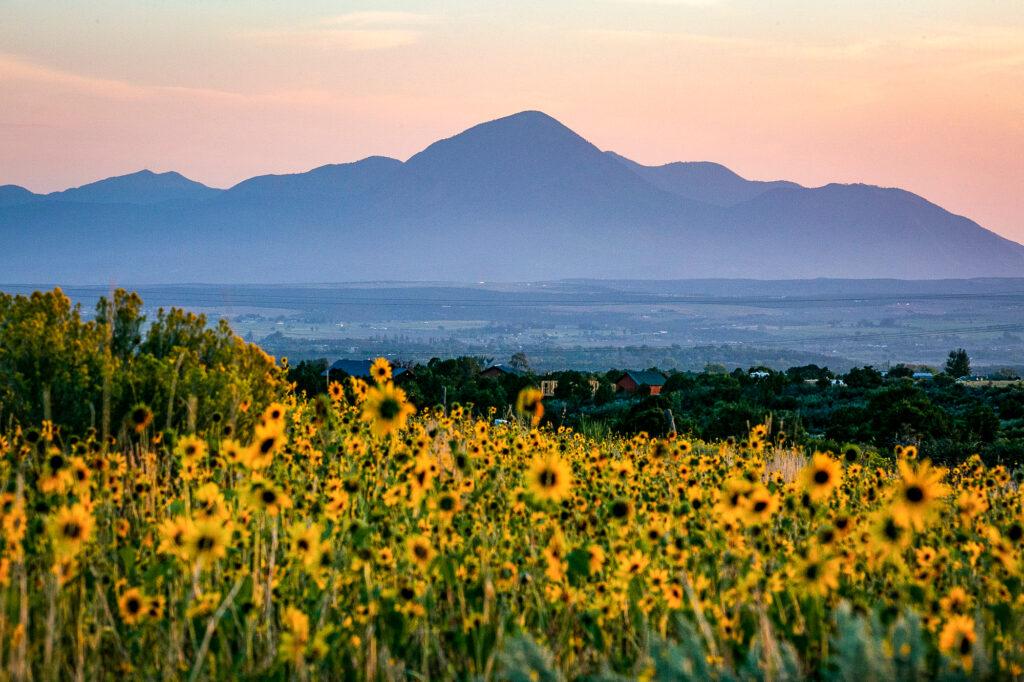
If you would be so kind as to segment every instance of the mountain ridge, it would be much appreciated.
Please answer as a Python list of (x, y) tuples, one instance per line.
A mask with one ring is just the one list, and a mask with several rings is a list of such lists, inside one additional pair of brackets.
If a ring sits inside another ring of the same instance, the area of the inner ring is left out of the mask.
[[(907, 191), (854, 183), (809, 188), (787, 181), (751, 181), (714, 162), (682, 162), (649, 167), (601, 149), (546, 113), (528, 111), (482, 123), (433, 143), (404, 161), (378, 155), (292, 174), (256, 176), (226, 189), (211, 188), (176, 173), (138, 172), (43, 196), (15, 186), (0, 186), (0, 235), (10, 246), (0, 256), (0, 265), (12, 279), (89, 282), (143, 278), (147, 281), (200, 281), (214, 273), (225, 281), (290, 282), (361, 278), (528, 280), (579, 277), (627, 278), (734, 277), (876, 277), (931, 278), (1024, 275), (1024, 247)], [(34, 263), (19, 257), (45, 246), (50, 260)]]

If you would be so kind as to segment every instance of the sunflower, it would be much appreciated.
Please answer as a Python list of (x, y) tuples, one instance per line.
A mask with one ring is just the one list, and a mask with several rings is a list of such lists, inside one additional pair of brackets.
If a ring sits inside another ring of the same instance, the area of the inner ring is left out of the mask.
[(131, 409), (128, 415), (128, 420), (129, 424), (136, 433), (142, 433), (152, 422), (154, 414), (146, 405), (139, 403)]
[(839, 573), (840, 559), (822, 554), (819, 550), (813, 549), (808, 554), (806, 558), (794, 564), (791, 568), (789, 574), (791, 579), (799, 591), (808, 594), (823, 597), (839, 588)]
[(435, 555), (435, 551), (427, 538), (421, 535), (415, 535), (408, 538), (406, 542), (407, 555), (410, 560), (421, 569), (425, 569), (429, 564)]
[(377, 384), (384, 384), (388, 382), (392, 379), (392, 367), (388, 360), (382, 357), (378, 357), (373, 362), (369, 371), (370, 375)]
[(266, 423), (257, 426), (254, 439), (248, 449), (244, 461), (251, 469), (265, 469), (272, 463), (274, 455), (285, 441), (285, 436), (276, 423)]
[(949, 616), (966, 614), (971, 604), (971, 598), (965, 589), (959, 586), (955, 586), (948, 591), (946, 595), (939, 599), (939, 606), (943, 614)]
[(626, 580), (642, 574), (651, 561), (639, 550), (635, 550), (631, 554), (621, 553), (618, 557), (618, 563), (617, 574), (619, 578)]
[(572, 485), (572, 471), (570, 466), (566, 461), (556, 454), (534, 456), (529, 466), (526, 477), (528, 490), (536, 500), (558, 502), (564, 499), (569, 495)]
[(320, 540), (322, 532), (320, 527), (314, 524), (308, 526), (302, 523), (295, 523), (289, 531), (289, 553), (292, 558), (307, 567), (314, 567), (319, 564), (320, 556), (323, 550), (323, 545)]
[(518, 413), (525, 417), (529, 417), (530, 421), (533, 426), (537, 426), (544, 414), (544, 408), (542, 400), (543, 394), (540, 389), (533, 387), (527, 387), (520, 391), (517, 398), (516, 408)]
[(988, 510), (989, 506), (985, 496), (982, 492), (975, 490), (968, 490), (963, 492), (957, 497), (956, 502), (957, 510), (962, 522), (966, 523)]
[[(441, 493), (432, 501), (431, 506), (441, 518), (448, 522), (462, 509), (462, 503), (460, 497), (452, 492), (445, 491)], [(466, 480), (471, 482), (471, 478)]]
[(194, 436), (184, 436), (179, 440), (175, 449), (175, 453), (182, 459), (183, 463), (197, 463), (207, 454), (207, 445), (205, 441)]
[(231, 465), (241, 465), (248, 466), (250, 462), (250, 450), (244, 447), (237, 441), (231, 438), (225, 438), (220, 444), (220, 454), (225, 462)]
[(256, 508), (264, 511), (271, 516), (277, 516), (281, 511), (292, 507), (292, 499), (282, 491), (271, 481), (260, 478), (250, 482), (248, 496), (251, 504)]
[(409, 417), (415, 413), (415, 408), (407, 401), (405, 392), (391, 383), (368, 389), (362, 406), (361, 419), (370, 424), (370, 430), (375, 436), (382, 437), (386, 435), (394, 434), (404, 428)]
[(74, 483), (68, 461), (58, 448), (52, 447), (46, 458), (46, 463), (38, 482), (40, 491), (47, 494), (53, 493), (62, 494)]
[(950, 618), (942, 629), (939, 636), (939, 645), (941, 650), (948, 655), (957, 659), (965, 670), (971, 670), (973, 661), (973, 653), (976, 640), (975, 623), (971, 617), (957, 615)]
[(812, 500), (819, 501), (828, 498), (841, 481), (842, 477), (842, 468), (839, 462), (835, 460), (827, 454), (815, 451), (810, 464), (801, 471), (800, 480), (802, 485), (808, 492)]
[(183, 559), (188, 558), (188, 550), (187, 541), (191, 533), (191, 522), (187, 517), (179, 516), (165, 519), (158, 528), (160, 541), (156, 551), (161, 554), (168, 554)]
[(231, 515), (227, 508), (224, 497), (216, 483), (209, 482), (197, 489), (194, 495), (194, 514), (197, 521), (227, 520)]
[(228, 544), (231, 536), (230, 526), (219, 520), (197, 522), (191, 525), (186, 540), (187, 556), (198, 565), (208, 566), (216, 560), (226, 556)]
[(123, 622), (129, 625), (135, 625), (146, 615), (148, 606), (147, 599), (138, 588), (132, 588), (125, 591), (118, 600), (119, 611)]
[(59, 508), (50, 521), (50, 529), (55, 551), (59, 557), (72, 557), (78, 554), (91, 537), (94, 520), (92, 516), (81, 503), (70, 506)]
[(299, 666), (304, 665), (307, 647), (310, 643), (309, 624), (308, 616), (296, 608), (289, 606), (282, 613), (282, 623), (283, 629), (280, 636), (279, 655), (282, 660), (290, 662), (294, 665)]
[(906, 460), (901, 459), (898, 463), (900, 476), (893, 495), (893, 513), (896, 518), (917, 530), (923, 530), (927, 519), (934, 513), (944, 497), (948, 494), (949, 490), (941, 481), (945, 474), (945, 470), (934, 468), (925, 460), (914, 470)]
[(912, 539), (912, 531), (906, 524), (904, 520), (896, 516), (889, 511), (882, 511), (875, 515), (869, 530), (868, 537), (870, 548), (878, 558), (899, 560), (903, 550), (909, 545)]
[(759, 484), (746, 498), (744, 509), (741, 519), (748, 524), (756, 524), (768, 521), (778, 508), (779, 504), (777, 496), (773, 494), (763, 485)]
[(328, 393), (331, 399), (336, 402), (341, 401), (344, 397), (344, 387), (340, 382), (332, 381), (328, 385)]
[(278, 402), (271, 402), (264, 411), (261, 418), (261, 422), (265, 427), (276, 428), (280, 431), (284, 429), (284, 423), (286, 412), (286, 407), (282, 404)]

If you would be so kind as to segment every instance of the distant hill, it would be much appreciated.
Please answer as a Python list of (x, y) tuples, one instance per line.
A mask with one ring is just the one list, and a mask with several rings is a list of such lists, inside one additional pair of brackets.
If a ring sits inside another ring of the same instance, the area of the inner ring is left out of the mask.
[(48, 201), (108, 204), (131, 204), (146, 205), (174, 201), (202, 201), (218, 194), (222, 191), (188, 179), (176, 172), (155, 173), (149, 170), (143, 170), (131, 174), (109, 178), (77, 187), (45, 195)]
[(16, 185), (9, 184), (7, 185), (0, 185), (0, 207), (27, 203), (37, 198), (39, 196), (24, 188)]
[(625, 165), (650, 183), (664, 190), (692, 200), (705, 202), (720, 206), (731, 206), (751, 199), (773, 189), (784, 187), (793, 188), (800, 186), (795, 183), (784, 181), (753, 181), (745, 179), (724, 166), (711, 162), (676, 162), (658, 166), (645, 166), (612, 152), (606, 153)]
[(371, 280), (547, 280), (561, 278), (675, 279), (729, 277), (780, 279), (812, 277), (956, 278), (1024, 275), (1024, 247), (908, 192), (865, 185), (835, 185), (809, 189), (787, 181), (748, 181), (721, 165), (705, 162), (648, 167), (599, 148), (542, 112), (524, 112), (476, 126), (433, 144), (404, 162), (383, 157), (325, 166), (300, 174), (257, 176), (226, 190), (212, 189), (178, 174), (143, 171), (44, 196), (11, 185), (0, 187), (0, 271), (8, 282), (301, 282)]

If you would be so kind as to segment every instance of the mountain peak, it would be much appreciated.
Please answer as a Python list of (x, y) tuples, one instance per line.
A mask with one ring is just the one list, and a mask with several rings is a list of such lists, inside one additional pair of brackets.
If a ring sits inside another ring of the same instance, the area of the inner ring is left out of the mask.
[(175, 200), (197, 200), (207, 198), (216, 194), (220, 191), (189, 179), (175, 171), (157, 173), (149, 169), (143, 169), (131, 173), (107, 178), (70, 189), (46, 195), (48, 199), (55, 201), (113, 204), (121, 203), (143, 205)]
[(474, 148), (491, 153), (521, 156), (526, 149), (555, 145), (558, 149), (574, 148), (598, 151), (593, 145), (556, 119), (540, 111), (528, 110), (475, 125), (457, 134), (434, 143), (408, 161), (414, 166), (425, 158), (463, 153)]

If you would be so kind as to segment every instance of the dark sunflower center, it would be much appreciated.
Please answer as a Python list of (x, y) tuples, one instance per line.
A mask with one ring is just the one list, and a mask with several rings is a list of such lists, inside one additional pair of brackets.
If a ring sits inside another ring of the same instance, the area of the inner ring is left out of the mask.
[(273, 448), (276, 441), (275, 437), (269, 437), (262, 440), (260, 444), (260, 450), (261, 454), (265, 455), (270, 452)]
[(393, 398), (386, 398), (380, 402), (379, 413), (381, 418), (388, 421), (396, 418), (399, 414), (401, 410), (401, 406), (399, 402)]
[(813, 479), (816, 484), (822, 485), (826, 483), (830, 480), (830, 475), (828, 471), (824, 470), (819, 470), (815, 472)]
[(197, 546), (200, 551), (209, 551), (215, 546), (215, 542), (213, 538), (209, 536), (202, 536), (198, 539)]
[(761, 500), (757, 500), (754, 505), (754, 511), (758, 513), (764, 512), (768, 507), (768, 502)]
[(611, 510), (612, 516), (619, 518), (623, 518), (627, 516), (629, 512), (629, 506), (627, 502), (620, 500), (613, 503)]
[(924, 491), (919, 485), (911, 485), (906, 488), (905, 494), (907, 501), (914, 503), (918, 503), (924, 500)]
[(56, 471), (62, 469), (65, 461), (62, 455), (56, 454), (49, 458), (49, 465), (52, 470)]
[(272, 490), (264, 490), (261, 495), (261, 498), (264, 503), (268, 505), (273, 504), (277, 499), (276, 493)]
[(557, 475), (553, 470), (547, 469), (540, 473), (539, 477), (539, 481), (542, 486), (546, 488), (553, 487), (557, 484)]
[(963, 636), (960, 642), (959, 648), (961, 655), (966, 655), (970, 653), (972, 649), (972, 643), (967, 636)]
[(141, 609), (141, 603), (137, 598), (131, 597), (126, 602), (126, 609), (129, 613), (134, 614), (138, 613)]
[(883, 529), (883, 533), (888, 540), (895, 541), (899, 539), (902, 534), (902, 530), (892, 519), (886, 521)]
[(74, 521), (70, 521), (63, 526), (62, 532), (65, 537), (73, 540), (78, 539), (81, 535), (83, 530), (81, 525)]

